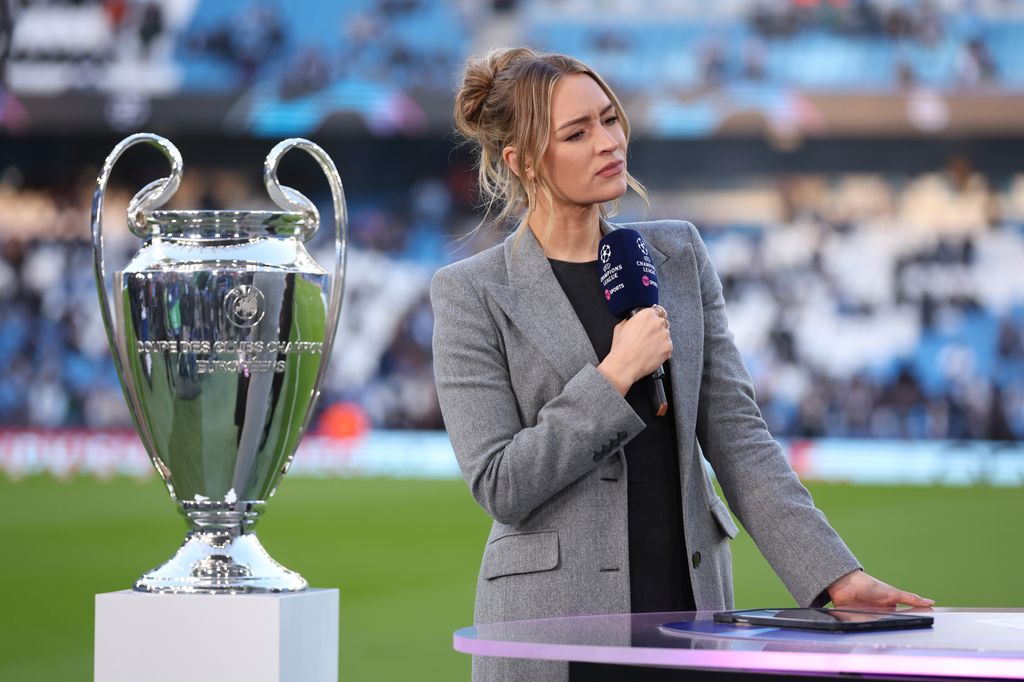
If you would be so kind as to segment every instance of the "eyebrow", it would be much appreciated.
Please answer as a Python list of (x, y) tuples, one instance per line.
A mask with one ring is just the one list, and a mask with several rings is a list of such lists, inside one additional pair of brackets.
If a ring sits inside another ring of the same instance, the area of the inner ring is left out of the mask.
[[(590, 119), (590, 115), (583, 115), (567, 122), (558, 127), (555, 132), (558, 132), (566, 128), (586, 121)], [(599, 112), (599, 117), (605, 114), (614, 107), (614, 103), (610, 102)]]

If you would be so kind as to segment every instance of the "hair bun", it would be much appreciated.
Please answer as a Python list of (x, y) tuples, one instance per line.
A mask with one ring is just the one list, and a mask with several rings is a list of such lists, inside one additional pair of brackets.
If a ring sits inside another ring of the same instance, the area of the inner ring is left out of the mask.
[(492, 50), (485, 57), (469, 60), (464, 71), (463, 80), (455, 98), (454, 118), (457, 129), (465, 136), (471, 138), (477, 138), (485, 107), (500, 74), (514, 63), (521, 60), (536, 57), (536, 53), (528, 48), (500, 48)]
[(484, 59), (469, 61), (466, 67), (462, 84), (456, 96), (454, 117), (457, 128), (468, 137), (476, 137), (484, 107), (493, 87), (495, 73)]

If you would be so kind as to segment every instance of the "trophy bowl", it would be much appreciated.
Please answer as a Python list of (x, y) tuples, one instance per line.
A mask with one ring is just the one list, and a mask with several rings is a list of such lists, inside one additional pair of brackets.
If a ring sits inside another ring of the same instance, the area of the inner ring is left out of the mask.
[[(134, 585), (135, 591), (171, 593), (246, 593), (298, 591), (307, 588), (305, 578), (275, 562), (261, 545), (253, 528), (286, 472), (313, 411), (333, 343), (344, 287), (347, 220), (342, 182), (332, 161), (320, 147), (304, 139), (288, 139), (273, 147), (264, 164), (264, 185), (281, 211), (157, 211), (176, 192), (183, 171), (180, 153), (168, 139), (140, 132), (121, 141), (109, 155), (98, 178), (92, 209), (92, 232), (97, 289), (113, 358), (134, 424), (154, 466), (190, 525), (185, 541), (171, 559), (143, 575)], [(112, 168), (126, 149), (144, 143), (160, 149), (171, 165), (171, 174), (144, 186), (128, 205), (127, 227), (143, 241), (135, 256), (107, 282), (103, 250), (103, 198)], [(331, 184), (335, 216), (335, 264), (330, 272), (318, 265), (303, 245), (319, 228), (319, 215), (313, 203), (301, 193), (278, 182), (276, 169), (282, 156), (293, 147), (305, 150), (318, 162)]]

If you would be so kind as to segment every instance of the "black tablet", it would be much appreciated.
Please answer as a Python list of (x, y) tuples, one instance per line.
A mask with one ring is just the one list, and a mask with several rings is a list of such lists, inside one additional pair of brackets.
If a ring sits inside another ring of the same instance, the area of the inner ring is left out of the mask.
[(858, 631), (929, 627), (933, 625), (933, 617), (915, 614), (863, 611), (844, 609), (812, 608), (783, 608), (779, 609), (756, 609), (718, 612), (714, 614), (714, 621), (721, 623), (727, 623), (833, 631)]

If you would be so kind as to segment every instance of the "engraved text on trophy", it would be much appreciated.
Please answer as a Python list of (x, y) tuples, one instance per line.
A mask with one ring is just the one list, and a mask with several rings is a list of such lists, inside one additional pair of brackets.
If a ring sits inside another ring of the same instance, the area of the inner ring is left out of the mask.
[[(188, 355), (194, 360), (197, 374), (226, 373), (240, 373), (244, 374), (268, 372), (283, 373), (286, 367), (284, 357), (289, 355), (304, 354), (321, 355), (324, 342), (312, 341), (259, 341), (159, 340), (136, 340), (136, 350), (138, 354), (165, 353), (175, 355)], [(239, 360), (211, 359), (209, 355), (240, 354)]]

